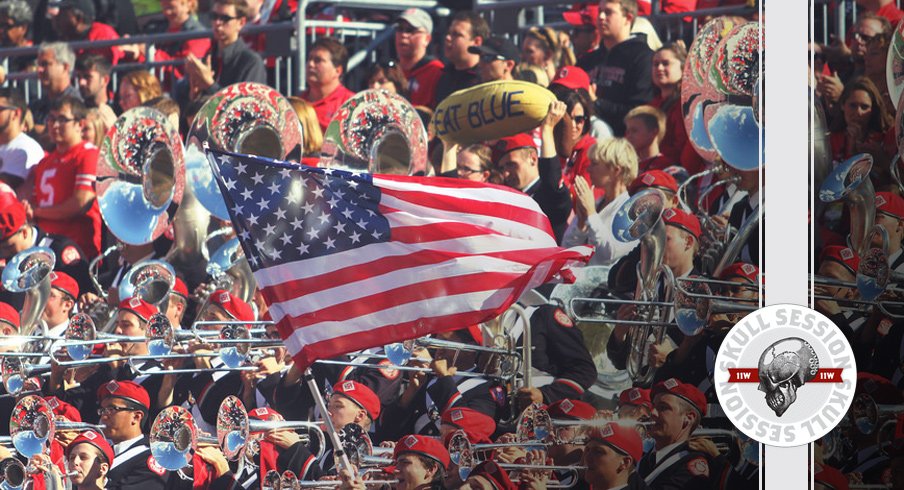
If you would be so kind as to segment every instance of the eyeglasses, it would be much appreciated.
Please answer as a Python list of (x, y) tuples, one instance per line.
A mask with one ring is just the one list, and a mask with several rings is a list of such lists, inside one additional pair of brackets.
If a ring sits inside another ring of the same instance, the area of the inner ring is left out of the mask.
[(107, 416), (111, 416), (118, 412), (129, 411), (136, 411), (136, 409), (128, 407), (118, 406), (110, 406), (108, 407), (104, 407), (97, 409), (97, 413), (99, 417)]
[(479, 169), (474, 169), (467, 167), (457, 167), (456, 170), (458, 174), (463, 175), (469, 175), (475, 173), (479, 173), (483, 171)]
[(71, 118), (59, 116), (48, 115), (45, 120), (48, 125), (58, 123), (63, 124), (71, 122), (76, 120), (75, 118)]
[(0, 30), (8, 30), (13, 29), (22, 25), (24, 24), (21, 24), (12, 22), (10, 23), (0, 23)]
[(880, 37), (877, 35), (870, 36), (857, 32), (853, 33), (853, 38), (859, 42), (863, 42), (865, 44), (870, 44), (874, 41)]
[(211, 13), (210, 16), (211, 22), (217, 21), (225, 23), (239, 18), (240, 17), (224, 15), (224, 14)]
[(589, 117), (585, 115), (581, 115), (577, 116), (570, 116), (572, 120), (573, 120), (575, 124), (584, 124), (588, 122), (589, 121)]

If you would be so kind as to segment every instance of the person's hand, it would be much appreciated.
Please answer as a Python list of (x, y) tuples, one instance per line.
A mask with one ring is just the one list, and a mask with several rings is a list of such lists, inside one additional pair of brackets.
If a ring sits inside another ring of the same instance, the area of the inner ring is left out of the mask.
[(597, 84), (595, 83), (591, 83), (590, 86), (589, 95), (591, 102), (595, 103), (598, 98), (597, 91)]
[(493, 460), (497, 461), (497, 462), (510, 464), (514, 463), (519, 459), (526, 457), (527, 453), (524, 446), (509, 446), (496, 449), (493, 455)]
[(268, 357), (261, 358), (256, 364), (258, 371), (256, 372), (258, 379), (264, 378), (274, 373), (280, 372), (285, 366), (285, 364), (275, 357), (271, 356), (266, 356)]
[(400, 399), (399, 403), (402, 408), (407, 408), (413, 402), (414, 398), (427, 377), (427, 373), (422, 371), (414, 372), (412, 376), (410, 376), (408, 384)]
[(541, 129), (550, 130), (556, 126), (563, 118), (567, 109), (567, 106), (564, 102), (556, 100), (551, 103), (548, 112), (541, 125)]
[(844, 89), (844, 85), (838, 76), (837, 71), (830, 75), (816, 73), (817, 86), (817, 90), (825, 99), (828, 103), (833, 104), (837, 103), (840, 99), (841, 94)]
[[(831, 316), (840, 313), (841, 309), (839, 305), (836, 301), (825, 299), (817, 299), (815, 305), (816, 309), (826, 315)], [(825, 286), (815, 286), (814, 289), (815, 295), (820, 296), (832, 296)]]
[(653, 366), (658, 368), (665, 364), (668, 354), (674, 349), (670, 344), (663, 342), (664, 343), (652, 344), (649, 347), (649, 352)]
[(543, 394), (539, 389), (532, 387), (522, 387), (517, 391), (516, 398), (517, 405), (522, 410), (533, 403), (543, 403)]
[(618, 309), (616, 313), (616, 319), (621, 320), (632, 320), (636, 318), (637, 312), (636, 305), (632, 304), (622, 304)]
[(702, 452), (714, 458), (719, 456), (719, 452), (714, 442), (710, 439), (703, 437), (691, 437), (688, 442), (689, 446), (692, 451)]
[(596, 210), (593, 190), (583, 177), (579, 175), (575, 179), (574, 188), (576, 197), (575, 202), (575, 211), (578, 221), (578, 226), (582, 231), (586, 229), (586, 222), (588, 217), (594, 214)]
[(302, 440), (301, 439), (300, 435), (293, 430), (287, 429), (280, 429), (278, 430), (272, 430), (267, 433), (265, 437), (265, 440), (272, 443), (282, 449), (287, 449)]
[(341, 482), (338, 488), (341, 490), (363, 490), (366, 488), (363, 479), (358, 476), (357, 468), (352, 464), (349, 468), (341, 468), (338, 475)]
[(396, 445), (396, 441), (392, 441), (388, 440), (384, 441), (379, 444), (379, 447), (386, 448), (394, 449)]
[(439, 377), (454, 376), (457, 372), (457, 368), (453, 366), (449, 368), (447, 360), (443, 359), (438, 359), (431, 362), (431, 368), (435, 374)]
[(203, 61), (190, 53), (185, 59), (185, 69), (186, 73), (189, 77), (189, 81), (191, 89), (191, 95), (196, 96), (205, 91), (215, 83), (214, 75), (209, 54)]
[(212, 467), (214, 471), (214, 479), (218, 478), (230, 472), (228, 462), (220, 449), (215, 446), (205, 446), (207, 445), (197, 447), (196, 453), (199, 457), (203, 461)]

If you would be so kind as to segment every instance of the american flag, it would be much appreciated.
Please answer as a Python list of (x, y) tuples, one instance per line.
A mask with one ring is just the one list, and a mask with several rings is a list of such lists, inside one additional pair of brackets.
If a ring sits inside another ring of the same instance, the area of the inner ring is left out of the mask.
[(302, 369), (317, 360), (439, 332), (461, 328), (494, 318), (511, 305), (524, 291), (549, 281), (565, 266), (590, 259), (592, 247), (557, 248), (547, 217), (530, 197), (511, 189), (455, 179), (378, 175), (309, 167), (239, 154), (209, 151), (208, 155), (234, 225), (257, 282), (289, 352)]

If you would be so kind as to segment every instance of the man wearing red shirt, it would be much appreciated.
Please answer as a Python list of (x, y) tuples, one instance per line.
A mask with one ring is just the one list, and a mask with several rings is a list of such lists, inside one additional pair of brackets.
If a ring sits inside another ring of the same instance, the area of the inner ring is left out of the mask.
[(300, 95), (302, 99), (312, 104), (317, 115), (322, 131), (326, 132), (327, 127), (340, 106), (355, 94), (341, 84), (341, 78), (345, 71), (348, 58), (348, 52), (344, 45), (334, 38), (324, 37), (315, 41), (308, 55), (306, 77), (308, 89)]
[(443, 62), (425, 53), (432, 39), (433, 23), (429, 14), (421, 9), (411, 8), (404, 11), (397, 20), (395, 34), (395, 45), (399, 60), (399, 64), (409, 82), (409, 98), (413, 106), (425, 106), (433, 109), (436, 104), (436, 87), (444, 67)]
[[(59, 12), (53, 19), (53, 24), (61, 41), (98, 41), (119, 39), (118, 33), (109, 25), (94, 21), (95, 17), (95, 8), (93, 0), (63, 0), (58, 2), (51, 2), (59, 7)], [(85, 54), (102, 54), (113, 65), (117, 64), (124, 56), (123, 51), (117, 46), (112, 47), (89, 49), (78, 49), (75, 55), (79, 57)]]
[(34, 181), (33, 194), (29, 200), (33, 216), (38, 226), (47, 232), (66, 236), (76, 242), (89, 258), (99, 255), (101, 236), (101, 219), (95, 193), (96, 169), (98, 150), (95, 146), (82, 140), (82, 127), (87, 109), (79, 99), (64, 97), (52, 102), (47, 120), (48, 134), (56, 148), (35, 167), (33, 175)]

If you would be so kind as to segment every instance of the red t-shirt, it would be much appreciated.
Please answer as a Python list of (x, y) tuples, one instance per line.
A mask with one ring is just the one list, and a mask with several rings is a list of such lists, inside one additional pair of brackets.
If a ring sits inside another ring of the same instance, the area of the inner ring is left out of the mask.
[[(593, 185), (588, 171), (590, 164), (589, 149), (597, 141), (588, 133), (583, 136), (578, 142), (573, 149), (571, 155), (567, 158), (560, 156), (560, 160), (562, 165), (562, 180), (573, 196), (576, 196), (573, 189), (575, 180), (578, 175), (582, 176), (589, 185)], [(599, 200), (605, 193), (602, 188), (594, 188), (594, 194), (595, 200)]]
[(432, 109), (437, 105), (436, 96), (436, 89), (444, 67), (443, 63), (439, 60), (433, 59), (425, 63), (419, 63), (410, 71), (404, 73), (409, 82), (409, 99), (413, 106), (425, 106)]
[[(691, 174), (702, 171), (706, 163), (695, 151), (689, 141), (684, 122), (680, 101), (676, 101), (669, 109), (666, 115), (666, 133), (660, 144), (660, 152), (674, 163), (678, 163)], [(660, 95), (651, 100), (650, 105), (661, 109), (665, 101)]]
[[(687, 12), (694, 11), (697, 7), (698, 0), (665, 0), (661, 2), (661, 13), (668, 13)], [(638, 15), (645, 16), (651, 15), (651, 2), (648, 0), (640, 0), (637, 2), (638, 6)]]
[[(60, 204), (72, 196), (77, 189), (95, 190), (96, 168), (99, 150), (92, 143), (82, 142), (63, 153), (56, 151), (47, 155), (34, 169), (34, 203), (37, 208), (45, 208)], [(90, 259), (99, 254), (101, 243), (101, 217), (96, 199), (87, 212), (76, 217), (63, 220), (54, 220), (42, 218), (37, 219), (37, 225), (47, 233), (64, 235), (76, 242)]]
[(893, 27), (897, 26), (898, 22), (904, 17), (904, 12), (895, 5), (895, 2), (891, 2), (878, 10), (876, 13), (878, 15), (887, 18), (890, 22)]
[[(178, 47), (172, 54), (162, 49), (155, 50), (155, 61), (182, 60), (190, 53), (202, 60), (209, 52), (211, 48), (211, 38), (201, 38), (182, 41), (177, 44)], [(184, 77), (184, 65), (174, 65), (165, 67), (165, 73), (173, 75), (176, 79), (180, 79)], [(170, 28), (166, 31), (172, 33), (181, 32), (182, 27)]]
[[(854, 155), (847, 152), (847, 135), (846, 131), (835, 131), (830, 134), (829, 141), (832, 153), (832, 161), (841, 162)], [(878, 132), (872, 132), (868, 137), (869, 141), (873, 143), (881, 143), (885, 151), (890, 155), (894, 155), (897, 150), (894, 132), (894, 127), (884, 133)]]
[(309, 100), (309, 90), (302, 93), (300, 97), (305, 100), (311, 103), (318, 117), (318, 121), (324, 134), (327, 127), (340, 106), (356, 93), (341, 85), (326, 97), (316, 102)]
[[(91, 27), (87, 35), (86, 40), (90, 41), (111, 40), (115, 40), (121, 38), (112, 26), (98, 22), (94, 22)], [(104, 56), (111, 64), (116, 65), (125, 55), (117, 45), (112, 47), (88, 49), (81, 49), (76, 51), (77, 57), (81, 57), (86, 54), (98, 54)]]

